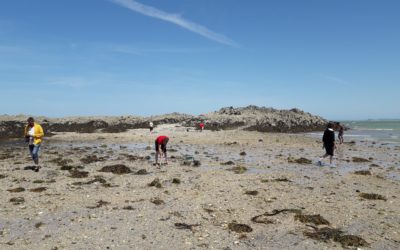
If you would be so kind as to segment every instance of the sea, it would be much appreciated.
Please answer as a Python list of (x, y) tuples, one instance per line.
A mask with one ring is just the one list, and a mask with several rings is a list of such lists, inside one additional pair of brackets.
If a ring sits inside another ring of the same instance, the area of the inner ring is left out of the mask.
[[(382, 119), (372, 120), (352, 120), (338, 121), (348, 129), (344, 131), (344, 142), (355, 141), (373, 141), (378, 143), (400, 145), (400, 119), (392, 119), (390, 120)], [(322, 138), (322, 132), (315, 132), (307, 134), (313, 137)]]
[(348, 141), (353, 139), (369, 141), (373, 141), (382, 143), (395, 144), (400, 144), (400, 118), (395, 120), (369, 120), (347, 121), (341, 121), (341, 124), (344, 124), (348, 129), (344, 134), (344, 138)]

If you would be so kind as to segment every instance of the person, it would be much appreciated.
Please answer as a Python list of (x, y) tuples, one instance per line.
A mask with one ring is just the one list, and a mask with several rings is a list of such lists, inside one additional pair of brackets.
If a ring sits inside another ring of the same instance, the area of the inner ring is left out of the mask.
[[(162, 158), (164, 156), (166, 166), (168, 164), (167, 157), (167, 149), (166, 147), (169, 140), (169, 137), (161, 135), (162, 136), (158, 136), (155, 141), (155, 148), (156, 152), (155, 159), (155, 165), (156, 165), (160, 166), (161, 164), (159, 162), (159, 157)], [(161, 158), (160, 160), (161, 163)]]
[(35, 164), (35, 168), (34, 169), (36, 172), (40, 170), (39, 161), (39, 151), (42, 141), (43, 136), (44, 138), (44, 134), (42, 126), (35, 122), (33, 117), (29, 117), (27, 121), (28, 123), (25, 128), (25, 136), (26, 142), (28, 142), (30, 154)]
[[(332, 164), (332, 160), (334, 155), (335, 143), (335, 134), (333, 129), (333, 125), (332, 123), (328, 123), (326, 130), (324, 132), (322, 140), (323, 142), (323, 149), (324, 147), (326, 152), (322, 157), (322, 158), (326, 158), (328, 155), (330, 158), (330, 164)], [(322, 166), (322, 162), (321, 160), (318, 162), (320, 166), (321, 164)]]
[(154, 126), (153, 122), (151, 120), (149, 123), (150, 135), (152, 133)]
[(204, 130), (205, 125), (202, 121), (199, 125), (200, 129), (200, 133), (201, 132)]
[(341, 145), (344, 141), (343, 135), (344, 133), (344, 128), (339, 122), (338, 126), (339, 124), (339, 129), (338, 136), (339, 142)]

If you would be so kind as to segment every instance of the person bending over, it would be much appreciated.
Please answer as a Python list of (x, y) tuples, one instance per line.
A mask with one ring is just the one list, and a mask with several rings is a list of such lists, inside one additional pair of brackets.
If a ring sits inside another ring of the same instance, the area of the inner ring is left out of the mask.
[[(155, 165), (156, 165), (160, 166), (161, 164), (159, 162), (159, 157), (162, 158), (164, 157), (166, 166), (168, 164), (167, 157), (167, 144), (169, 140), (170, 139), (166, 136), (158, 136), (155, 141), (155, 148), (156, 152), (155, 159)], [(160, 161), (161, 163), (161, 158)]]

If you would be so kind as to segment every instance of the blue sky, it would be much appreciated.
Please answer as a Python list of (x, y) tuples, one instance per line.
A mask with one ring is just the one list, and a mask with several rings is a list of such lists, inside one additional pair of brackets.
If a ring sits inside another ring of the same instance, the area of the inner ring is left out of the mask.
[(285, 109), (296, 107), (328, 119), (400, 118), (400, 1), (394, 0), (337, 0), (333, 1), (321, 0), (157, 0), (5, 0), (0, 2), (0, 114), (24, 114), (57, 117), (76, 115), (149, 115), (178, 112), (196, 115), (213, 111), (225, 106), (237, 106), (255, 105)]

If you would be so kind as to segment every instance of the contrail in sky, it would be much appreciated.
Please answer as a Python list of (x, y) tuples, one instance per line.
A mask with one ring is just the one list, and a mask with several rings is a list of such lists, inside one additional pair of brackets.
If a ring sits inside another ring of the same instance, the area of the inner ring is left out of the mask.
[(133, 0), (108, 0), (131, 10), (142, 14), (148, 16), (166, 21), (177, 25), (183, 28), (203, 36), (207, 38), (218, 42), (224, 44), (235, 47), (240, 46), (236, 42), (220, 34), (214, 32), (210, 30), (205, 27), (200, 25), (184, 19), (180, 15), (167, 13), (163, 11), (150, 6), (145, 5)]

